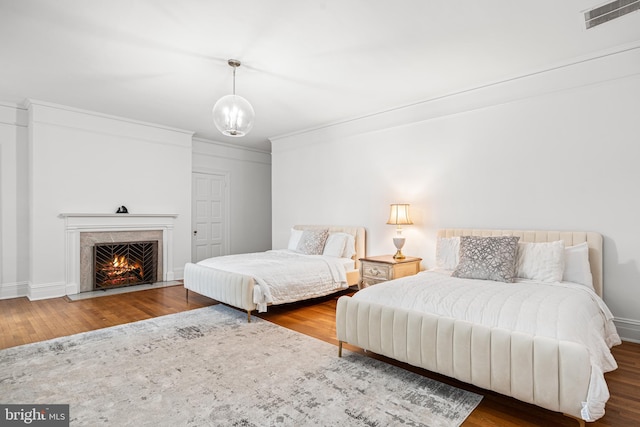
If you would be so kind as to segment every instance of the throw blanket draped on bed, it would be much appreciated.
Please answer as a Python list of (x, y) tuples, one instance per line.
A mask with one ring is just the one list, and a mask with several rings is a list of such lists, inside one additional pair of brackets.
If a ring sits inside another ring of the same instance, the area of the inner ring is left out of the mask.
[(258, 312), (264, 312), (268, 303), (279, 304), (325, 295), (332, 290), (347, 288), (346, 272), (341, 260), (336, 258), (318, 255), (306, 255), (286, 250), (272, 250), (264, 252), (232, 255), (210, 258), (199, 262), (198, 265), (204, 266), (226, 271), (252, 276), (258, 285), (254, 291), (254, 301), (258, 306)]
[(583, 415), (604, 414), (604, 405), (610, 396), (603, 373), (616, 369), (617, 365), (609, 348), (621, 342), (613, 323), (613, 316), (602, 300), (591, 290), (584, 286), (570, 283), (544, 283), (527, 280), (519, 280), (515, 283), (506, 283), (484, 280), (462, 279), (452, 278), (447, 272), (424, 272), (416, 275), (369, 287), (355, 294), (353, 298), (377, 303), (464, 320), (490, 327), (496, 327), (541, 336), (580, 343), (587, 347), (590, 355), (592, 370), (589, 394), (583, 408)]

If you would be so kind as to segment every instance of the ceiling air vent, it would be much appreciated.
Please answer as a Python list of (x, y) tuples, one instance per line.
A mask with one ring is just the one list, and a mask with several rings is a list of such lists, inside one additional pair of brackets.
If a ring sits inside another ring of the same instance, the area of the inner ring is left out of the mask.
[(640, 9), (640, 0), (617, 0), (585, 12), (585, 20), (586, 28), (588, 29), (620, 17), (627, 14)]

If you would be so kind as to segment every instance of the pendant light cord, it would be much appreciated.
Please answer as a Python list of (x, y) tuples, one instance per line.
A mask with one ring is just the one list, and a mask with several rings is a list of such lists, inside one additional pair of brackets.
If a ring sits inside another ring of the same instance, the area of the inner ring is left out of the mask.
[(235, 80), (236, 72), (236, 68), (234, 65), (233, 70), (233, 95), (235, 95)]

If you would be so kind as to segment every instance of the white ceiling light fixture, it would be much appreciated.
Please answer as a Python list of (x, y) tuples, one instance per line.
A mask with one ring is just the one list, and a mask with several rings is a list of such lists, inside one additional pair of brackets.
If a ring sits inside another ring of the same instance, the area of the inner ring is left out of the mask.
[(235, 78), (236, 68), (242, 64), (239, 60), (229, 59), (228, 63), (233, 69), (233, 94), (224, 96), (218, 100), (214, 106), (212, 111), (214, 123), (218, 130), (224, 135), (234, 137), (240, 137), (244, 136), (250, 132), (254, 124), (255, 113), (253, 108), (249, 102), (242, 97), (235, 94)]

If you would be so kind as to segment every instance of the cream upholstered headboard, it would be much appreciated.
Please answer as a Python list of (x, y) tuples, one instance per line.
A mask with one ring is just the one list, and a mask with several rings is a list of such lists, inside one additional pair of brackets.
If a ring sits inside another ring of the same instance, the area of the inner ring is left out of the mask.
[(344, 232), (353, 235), (355, 239), (355, 249), (356, 253), (354, 256), (356, 270), (359, 269), (359, 259), (366, 257), (366, 233), (364, 227), (352, 226), (322, 225), (294, 225), (294, 229), (300, 230), (315, 229), (328, 229), (330, 233), (333, 232)]
[(566, 246), (571, 246), (586, 242), (589, 248), (589, 259), (593, 281), (593, 285), (596, 292), (601, 298), (603, 295), (603, 238), (599, 233), (578, 231), (552, 231), (534, 230), (530, 231), (518, 230), (467, 229), (442, 229), (437, 231), (437, 237), (450, 237), (470, 235), (473, 236), (496, 236), (507, 235), (519, 237), (521, 242), (547, 242), (563, 240)]

